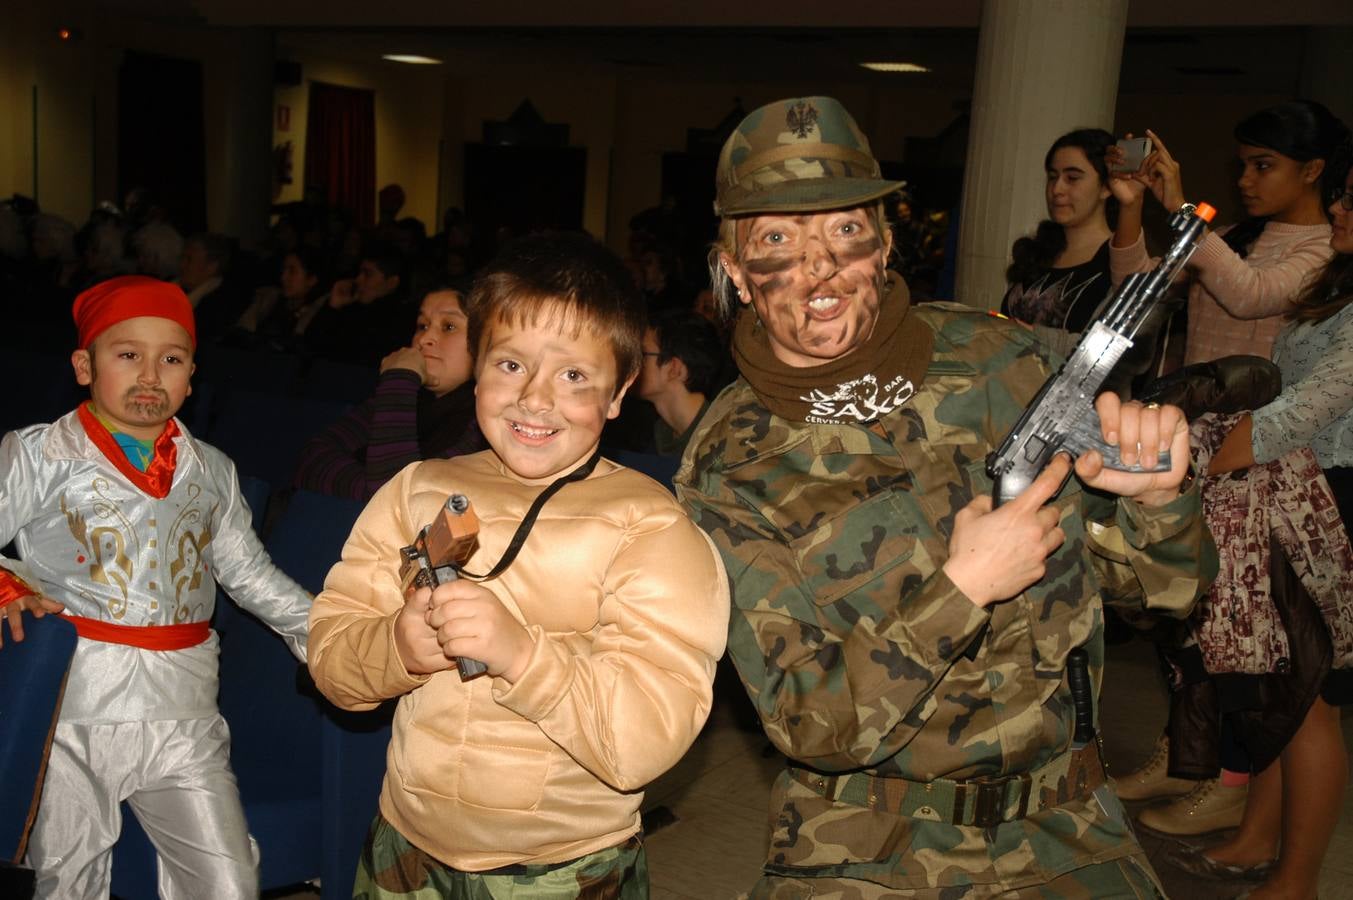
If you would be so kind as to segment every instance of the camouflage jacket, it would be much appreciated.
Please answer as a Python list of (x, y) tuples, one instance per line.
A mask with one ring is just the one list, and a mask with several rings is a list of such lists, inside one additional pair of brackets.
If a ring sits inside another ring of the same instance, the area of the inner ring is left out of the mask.
[[(679, 497), (722, 552), (734, 593), (728, 650), (772, 740), (793, 762), (825, 772), (858, 770), (922, 781), (1028, 772), (1069, 748), (1074, 721), (1064, 662), (1069, 649), (1086, 645), (1097, 694), (1103, 667), (1101, 591), (1114, 598), (1143, 597), (1151, 607), (1182, 618), (1205, 590), (1216, 569), (1216, 554), (1202, 521), (1197, 488), (1156, 510), (1084, 491), (1073, 477), (1056, 499), (1067, 541), (1047, 561), (1047, 576), (1020, 596), (983, 610), (971, 603), (942, 572), (954, 516), (973, 496), (992, 490), (984, 462), (1049, 375), (1052, 367), (1029, 332), (964, 306), (930, 303), (914, 310), (936, 333), (931, 365), (914, 398), (868, 427), (851, 424), (806, 425), (772, 415), (741, 378), (720, 395), (702, 421), (675, 480)], [(1088, 855), (1102, 861), (1136, 846), (1124, 821), (1106, 823), (1099, 837), (1078, 841), (1067, 832), (1085, 832), (1084, 822), (1045, 826), (1085, 852), (1056, 852), (1064, 872)], [(811, 868), (818, 854), (803, 846), (810, 813), (801, 805), (772, 837), (772, 862)], [(905, 842), (993, 847), (980, 830), (935, 823), (929, 836), (910, 834)], [(898, 873), (907, 849), (889, 864), (881, 848), (832, 846), (819, 861), (856, 857)], [(958, 883), (997, 878), (997, 864), (967, 861)], [(990, 627), (974, 660), (962, 654), (985, 625)], [(897, 875), (884, 881), (899, 887), (937, 881)], [(1001, 829), (1040, 830), (1034, 816)], [(1087, 803), (1084, 816), (1117, 819)]]

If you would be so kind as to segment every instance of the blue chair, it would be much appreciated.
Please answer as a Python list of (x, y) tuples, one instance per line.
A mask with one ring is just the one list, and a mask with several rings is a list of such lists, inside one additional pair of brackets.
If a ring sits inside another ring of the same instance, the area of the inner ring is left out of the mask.
[[(393, 703), (371, 713), (344, 713), (325, 701), (276, 635), (225, 598), (219, 598), (215, 623), (222, 645), (220, 707), (232, 729), (232, 765), (237, 776), (249, 826), (260, 847), (260, 888), (268, 891), (320, 877), (325, 898), (350, 898), (358, 855), (377, 802), (384, 771)], [(277, 512), (265, 543), (274, 562), (308, 590), (318, 593), (363, 506), (362, 502), (297, 490)], [(114, 857), (113, 892), (127, 900), (155, 896), (155, 856), (147, 838), (128, 812)], [(267, 484), (259, 479), (241, 476), (241, 488), (257, 517), (262, 515)]]
[(294, 392), (304, 361), (296, 355), (207, 344), (200, 348), (195, 356), (197, 380), (216, 384), (224, 391), (239, 389), (280, 394), (288, 394)]
[[(321, 852), (320, 778), (314, 760), (317, 755), (320, 706), (298, 663), (281, 640), (269, 628), (234, 604), (224, 592), (218, 592), (213, 626), (221, 640), (219, 706), (232, 731), (231, 759), (251, 833), (260, 845), (260, 887), (265, 890), (289, 886), (318, 877)], [(156, 897), (157, 862), (154, 847), (126, 803), (122, 804), (123, 830), (114, 851), (112, 893), (127, 900)], [(241, 474), (240, 491), (250, 507), (255, 531), (263, 530), (271, 489), (265, 480)]]
[(349, 405), (342, 401), (324, 400), (245, 390), (230, 390), (220, 396), (217, 409), (206, 439), (231, 457), (241, 473), (262, 477), (278, 490), (290, 486), (302, 449), (308, 440), (340, 416)]
[[(265, 625), (238, 607), (223, 592), (218, 595), (215, 626), (221, 641), (219, 706), (232, 731), (232, 767), (236, 773), (249, 826), (260, 847), (260, 886), (264, 891), (316, 878), (322, 847), (319, 767), (315, 765), (322, 703), (305, 670), (290, 653), (284, 642)], [(240, 476), (241, 492), (251, 507), (256, 531), (262, 531), (271, 487), (260, 478)], [(287, 560), (274, 559), (281, 569), (296, 577)]]
[(378, 369), (369, 365), (356, 365), (323, 359), (314, 359), (302, 374), (298, 387), (301, 396), (313, 398), (342, 399), (354, 404), (366, 400), (374, 391), (378, 375)]
[(0, 882), (6, 896), (19, 896), (32, 890), (32, 872), (21, 868), (29, 834), (38, 807), (46, 765), (66, 680), (78, 638), (73, 625), (57, 614), (39, 618), (23, 613), (24, 641), (13, 641), (7, 625), (0, 625), (5, 643), (0, 652), (0, 773)]
[(680, 457), (667, 456), (651, 453), (626, 450), (603, 449), (603, 455), (617, 463), (646, 475), (661, 484), (670, 491), (674, 491), (673, 480), (681, 461)]
[[(323, 844), (321, 867), (323, 900), (351, 897), (358, 856), (375, 811), (384, 773), (394, 705), (393, 701), (369, 713), (353, 713), (340, 710), (325, 701), (319, 729), (321, 815)], [(308, 589), (318, 594), (330, 568), (337, 561), (352, 526), (364, 502), (297, 489), (276, 520), (266, 545), (275, 562)]]
[(69, 356), (15, 349), (0, 355), (0, 375), (8, 387), (4, 402), (0, 404), (0, 434), (35, 423), (51, 422), (74, 409), (79, 403), (88, 398), (88, 390), (76, 383)]

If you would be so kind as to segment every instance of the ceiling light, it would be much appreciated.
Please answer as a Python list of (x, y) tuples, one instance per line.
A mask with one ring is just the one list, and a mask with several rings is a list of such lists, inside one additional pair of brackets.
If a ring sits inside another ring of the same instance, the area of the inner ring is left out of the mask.
[(443, 63), (442, 60), (420, 55), (406, 54), (386, 54), (381, 57), (386, 60), (409, 64), (420, 65), (438, 65)]
[(867, 62), (859, 64), (865, 68), (879, 72), (902, 73), (925, 73), (931, 71), (929, 67), (907, 62)]

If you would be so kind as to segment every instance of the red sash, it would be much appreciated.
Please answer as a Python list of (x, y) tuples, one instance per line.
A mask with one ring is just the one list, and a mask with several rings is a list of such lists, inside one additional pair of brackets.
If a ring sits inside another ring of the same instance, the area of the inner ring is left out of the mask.
[(149, 650), (177, 650), (186, 649), (204, 642), (210, 635), (209, 621), (194, 622), (174, 625), (150, 626), (126, 626), (74, 615), (68, 615), (64, 617), (73, 624), (79, 636), (87, 639), (132, 646)]
[(5, 569), (0, 568), (0, 608), (25, 596), (36, 594), (36, 592), (17, 576)]

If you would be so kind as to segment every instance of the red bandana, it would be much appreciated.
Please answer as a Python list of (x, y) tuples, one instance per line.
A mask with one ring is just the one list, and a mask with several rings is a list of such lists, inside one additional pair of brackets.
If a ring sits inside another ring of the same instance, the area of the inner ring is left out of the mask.
[(92, 412), (92, 403), (87, 402), (78, 407), (78, 415), (85, 432), (106, 457), (125, 477), (146, 494), (158, 499), (166, 497), (171, 487), (176, 464), (177, 447), (173, 440), (180, 432), (174, 419), (170, 419), (154, 444), (154, 455), (146, 471), (142, 472), (132, 465), (125, 453), (107, 429)]

